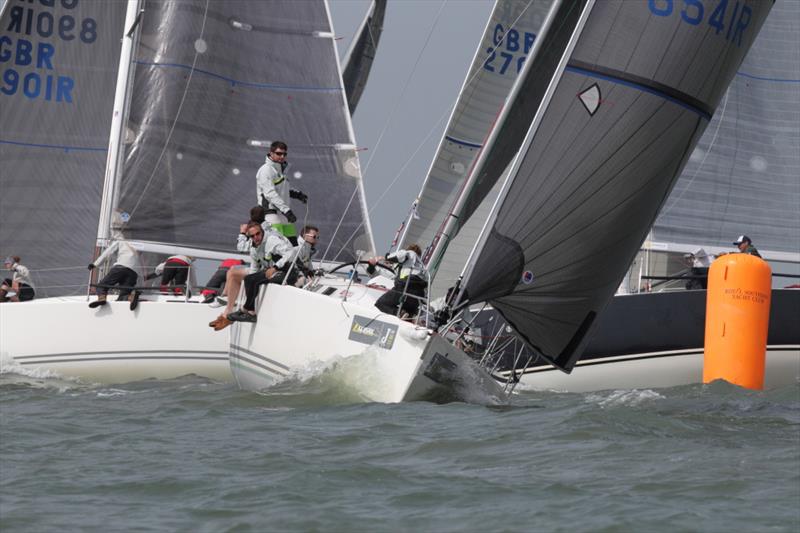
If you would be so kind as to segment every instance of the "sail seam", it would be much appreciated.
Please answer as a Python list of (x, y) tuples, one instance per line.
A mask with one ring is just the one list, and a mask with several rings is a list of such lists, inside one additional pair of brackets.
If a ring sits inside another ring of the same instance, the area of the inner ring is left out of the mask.
[(137, 60), (136, 64), (145, 66), (166, 67), (179, 68), (192, 71), (194, 73), (198, 73), (227, 82), (234, 86), (242, 86), (278, 90), (293, 90), (319, 92), (339, 92), (343, 89), (339, 87), (320, 87), (300, 86), (282, 85), (244, 81), (231, 78), (206, 70), (179, 63), (165, 63), (149, 62)]
[(590, 65), (581, 61), (573, 60), (566, 67), (566, 71), (604, 80), (634, 88), (646, 93), (653, 94), (687, 109), (710, 121), (713, 114), (708, 105), (689, 95), (673, 88), (632, 74), (603, 67)]

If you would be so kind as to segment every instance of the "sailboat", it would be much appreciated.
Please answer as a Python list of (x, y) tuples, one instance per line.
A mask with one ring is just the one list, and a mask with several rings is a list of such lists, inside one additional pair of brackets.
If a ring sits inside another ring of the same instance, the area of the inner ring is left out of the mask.
[[(631, 269), (629, 282), (600, 315), (597, 327), (573, 373), (567, 376), (541, 361), (534, 364), (519, 376), (524, 387), (579, 392), (604, 389), (668, 387), (701, 382), (706, 297), (705, 290), (685, 290), (690, 271), (683, 258), (701, 248), (711, 255), (732, 250), (731, 241), (741, 233), (751, 234), (774, 271), (774, 278), (766, 355), (765, 388), (775, 388), (796, 384), (800, 379), (800, 329), (796, 328), (800, 310), (800, 290), (785, 287), (797, 284), (800, 243), (800, 183), (797, 179), (800, 157), (800, 39), (795, 29), (800, 22), (800, 5), (796, 2), (777, 2), (733, 81), (714, 118), (692, 155)], [(483, 331), (489, 334), (498, 328), (485, 317)], [(506, 360), (515, 353), (512, 341), (507, 347)]]
[[(768, 3), (748, 3), (740, 9), (682, 16), (670, 1), (661, 7), (652, 2), (585, 2), (553, 2), (480, 157), (469, 174), (471, 181), (512, 164), (461, 275), (454, 300), (457, 311), (482, 302), (489, 302), (537, 355), (567, 372), (575, 366), (598, 316), (615, 291), (769, 11)], [(441, 397), (469, 399), (465, 391), (478, 389), (489, 395), (505, 395), (513, 387), (494, 379), (490, 372), (447, 337), (455, 322), (436, 329), (422, 319), (412, 324), (331, 293), (327, 294), (268, 284), (260, 303), (258, 323), (237, 325), (231, 336), (231, 366), (237, 382), (246, 389), (261, 390), (296, 368), (315, 362), (334, 362), (340, 357), (359, 354), (387, 367), (380, 398), (364, 393), (369, 400), (404, 401)], [(493, 28), (486, 28), (481, 46), (490, 41)], [(314, 329), (314, 338), (304, 332), (303, 325)], [(491, 189), (495, 183), (478, 182)], [(480, 56), (479, 69), (487, 60)]]
[[(799, 44), (793, 24), (800, 23), (800, 12), (796, 3), (778, 3), (727, 93), (719, 111), (694, 152), (618, 293), (603, 311), (573, 374), (561, 373), (511, 332), (504, 320), (490, 307), (483, 307), (471, 321), (468, 337), (474, 356), (491, 360), (491, 368), (514, 369), (516, 361), (534, 358), (530, 367), (500, 373), (532, 388), (573, 391), (682, 385), (701, 381), (705, 291), (683, 291), (688, 278), (679, 279), (677, 270), (686, 270), (684, 255), (703, 247), (713, 253), (731, 250), (729, 241), (747, 228), (764, 237), (769, 248), (762, 250), (774, 268), (798, 262), (800, 215), (794, 207), (800, 199), (796, 177), (798, 136), (796, 124), (783, 118), (798, 114), (800, 95), (796, 86)], [(432, 275), (434, 296), (442, 296), (453, 283), (500, 189), (494, 181), (503, 170), (502, 163), (490, 165), (479, 178), (468, 182), (466, 172), (454, 172), (475, 164), (491, 125), (490, 119), (480, 120), (480, 105), (500, 105), (497, 93), (484, 89), (479, 96), (463, 92), (415, 205), (416, 216), (408, 220), (400, 247), (414, 242), (431, 243), (426, 254)], [(774, 289), (767, 357), (766, 387), (776, 387), (793, 383), (800, 377), (800, 336), (794, 323), (800, 311), (800, 292), (791, 290)], [(666, 292), (641, 292), (628, 288), (628, 283), (641, 277), (645, 283), (664, 283), (665, 276), (673, 276), (682, 290)], [(453, 130), (472, 126), (458, 150), (453, 151)], [(775, 179), (752, 179), (752, 172), (765, 172), (767, 159)], [(770, 216), (766, 217), (759, 205), (765, 199), (771, 204)], [(474, 191), (459, 196), (455, 193), (470, 188)], [(747, 223), (739, 227), (728, 219), (743, 221)], [(509, 1), (506, 6), (527, 4)]]
[[(86, 264), (111, 242), (110, 223), (114, 212), (129, 214), (124, 237), (142, 256), (182, 254), (217, 261), (234, 256), (235, 236), (256, 201), (254, 176), (272, 140), (285, 140), (291, 148), (289, 178), (308, 193), (309, 204), (292, 206), (300, 221), (318, 225), (327, 254), (347, 261), (374, 250), (349, 110), (350, 105), (344, 89), (326, 2), (184, 2), (168, 0), (39, 4), (8, 4), (2, 16), (2, 31), (20, 51), (4, 80), (19, 79), (14, 91), (3, 86), (3, 130), (0, 151), (4, 167), (2, 196), (2, 247), (23, 256), (28, 265), (52, 265), (54, 270), (38, 271), (39, 293), (54, 295), (21, 304), (0, 305), (0, 348), (4, 365), (17, 365), (100, 382), (118, 382), (192, 374), (230, 381), (227, 333), (215, 333), (205, 325), (220, 312), (190, 297), (146, 293), (133, 313), (126, 302), (111, 302), (98, 311), (87, 307), (87, 281)], [(56, 33), (24, 21), (65, 19), (80, 21), (74, 29)], [(360, 84), (369, 68), (363, 68), (351, 79)], [(25, 50), (39, 51), (39, 59), (28, 60)]]

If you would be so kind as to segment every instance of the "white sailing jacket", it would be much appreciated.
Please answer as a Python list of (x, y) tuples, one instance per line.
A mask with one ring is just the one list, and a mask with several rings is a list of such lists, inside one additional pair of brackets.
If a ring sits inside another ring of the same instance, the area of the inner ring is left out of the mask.
[(264, 228), (264, 238), (259, 246), (253, 247), (249, 238), (243, 234), (239, 234), (237, 242), (237, 250), (243, 252), (249, 252), (250, 256), (250, 265), (249, 272), (254, 273), (266, 269), (273, 265), (273, 255), (279, 255), (283, 257), (291, 254), (293, 248), (290, 241), (283, 235), (271, 228)]
[(387, 261), (397, 262), (399, 266), (399, 272), (398, 279), (402, 280), (406, 278), (410, 275), (416, 275), (424, 278), (423, 273), (425, 269), (424, 264), (416, 253), (411, 250), (400, 249), (387, 255), (386, 258)]
[(115, 240), (93, 263), (99, 266), (115, 252), (117, 252), (117, 257), (113, 265), (120, 265), (136, 271), (138, 267), (138, 252), (126, 240)]
[(260, 167), (257, 173), (256, 179), (257, 183), (257, 204), (262, 206), (262, 196), (267, 199), (268, 204), (266, 209), (274, 209), (283, 214), (285, 214), (290, 210), (289, 201), (290, 188), (281, 163), (272, 161), (267, 155), (265, 164)]
[(23, 283), (33, 288), (35, 288), (28, 268), (18, 263), (14, 263), (9, 271), (13, 272), (12, 279), (12, 283), (15, 282)]
[(290, 252), (282, 255), (281, 259), (274, 265), (280, 269), (290, 264), (295, 260), (295, 256), (297, 256), (296, 265), (301, 270), (309, 271), (313, 269), (311, 258), (317, 250), (314, 248), (301, 237), (298, 237), (298, 245), (292, 248)]

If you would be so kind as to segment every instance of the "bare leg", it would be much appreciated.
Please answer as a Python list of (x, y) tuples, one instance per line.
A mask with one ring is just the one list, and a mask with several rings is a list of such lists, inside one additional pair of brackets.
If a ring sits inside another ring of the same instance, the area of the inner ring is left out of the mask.
[(228, 271), (226, 278), (226, 287), (228, 299), (227, 305), (224, 314), (225, 316), (233, 312), (237, 298), (239, 294), (242, 282), (244, 278), (248, 273), (248, 269), (244, 268), (233, 268)]

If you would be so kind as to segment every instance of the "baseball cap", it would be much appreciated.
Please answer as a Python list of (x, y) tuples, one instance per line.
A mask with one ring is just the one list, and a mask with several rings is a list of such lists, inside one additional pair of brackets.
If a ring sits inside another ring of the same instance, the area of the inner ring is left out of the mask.
[(748, 236), (744, 235), (740, 235), (733, 243), (735, 245), (741, 244), (741, 243), (745, 242), (745, 241), (749, 243), (752, 242), (751, 240)]

